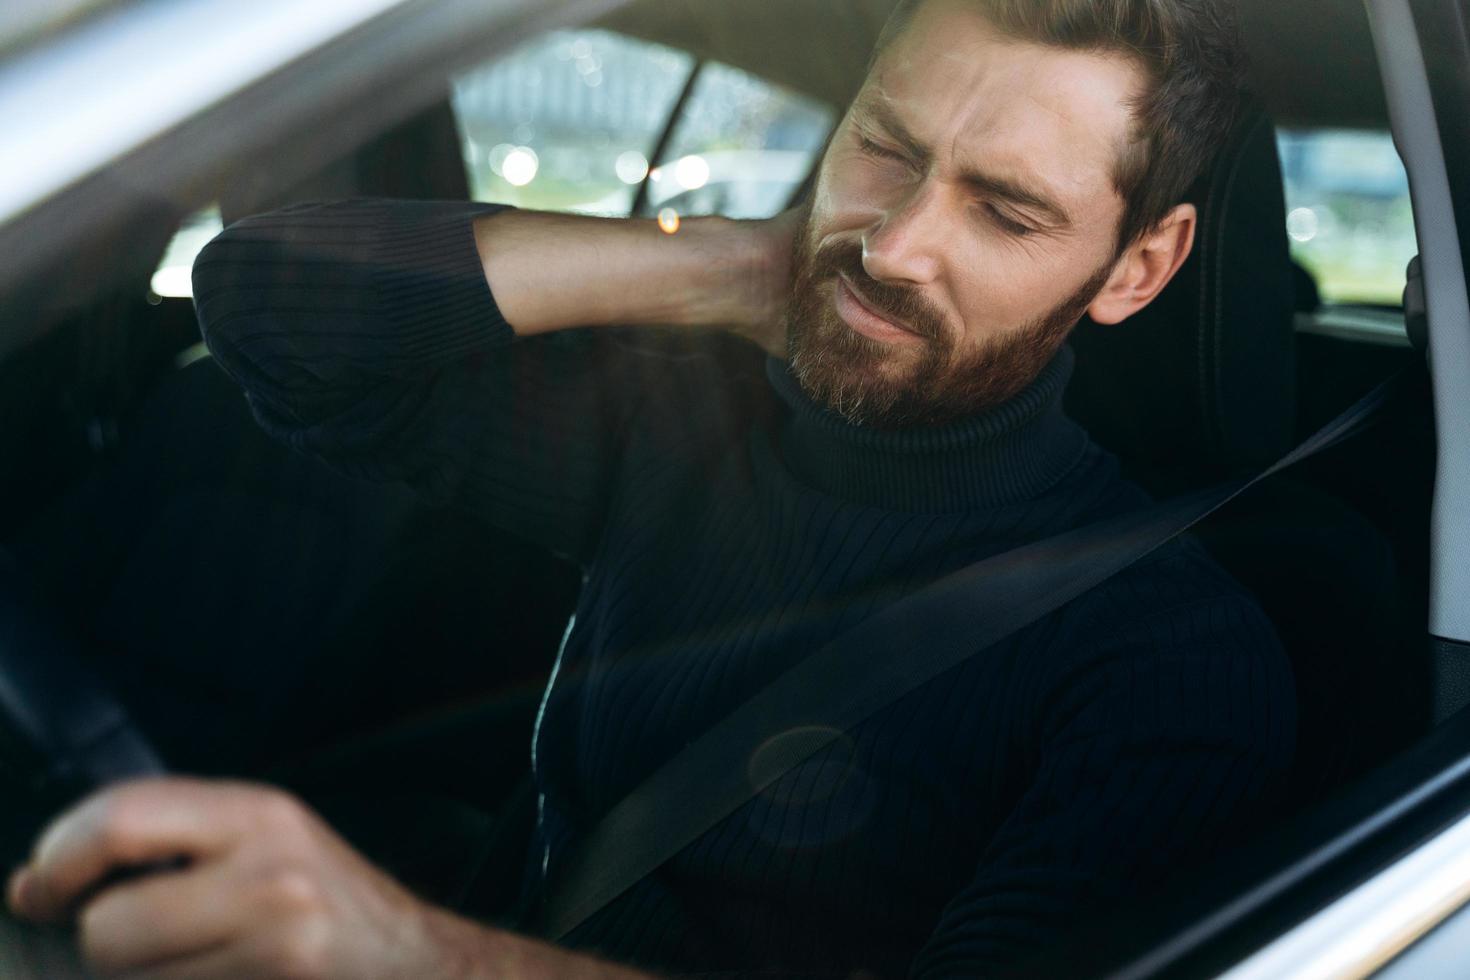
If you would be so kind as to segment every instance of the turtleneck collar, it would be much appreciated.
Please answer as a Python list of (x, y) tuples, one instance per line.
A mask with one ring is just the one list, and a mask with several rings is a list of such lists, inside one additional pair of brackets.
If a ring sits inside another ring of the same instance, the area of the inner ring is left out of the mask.
[(1073, 368), (1073, 353), (1066, 346), (1028, 387), (1007, 402), (967, 418), (942, 426), (884, 430), (854, 425), (810, 400), (782, 360), (769, 358), (766, 369), (769, 380), (788, 410), (779, 434), (780, 456), (791, 473), (813, 489), (869, 506), (908, 511), (943, 512), (1008, 505), (1035, 497), (1054, 485), (1079, 462), (1089, 442), (1086, 433), (1062, 414), (1061, 401)]

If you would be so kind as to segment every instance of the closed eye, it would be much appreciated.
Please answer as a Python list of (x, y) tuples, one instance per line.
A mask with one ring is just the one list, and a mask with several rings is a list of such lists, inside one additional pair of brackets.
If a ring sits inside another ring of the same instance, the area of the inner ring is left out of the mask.
[(860, 136), (859, 141), (860, 149), (869, 155), (907, 162), (907, 158), (898, 151), (882, 145), (866, 137)]
[(991, 220), (1005, 232), (1018, 237), (1024, 237), (1035, 233), (1034, 229), (1011, 218), (993, 206), (986, 204), (985, 209)]
[[(1036, 229), (1015, 220), (991, 205), (985, 204), (984, 209), (990, 220), (1006, 233), (1019, 238), (1034, 234)], [(898, 161), (907, 165), (910, 159), (902, 152), (879, 143), (859, 133), (858, 138), (860, 150), (868, 155), (879, 158)]]

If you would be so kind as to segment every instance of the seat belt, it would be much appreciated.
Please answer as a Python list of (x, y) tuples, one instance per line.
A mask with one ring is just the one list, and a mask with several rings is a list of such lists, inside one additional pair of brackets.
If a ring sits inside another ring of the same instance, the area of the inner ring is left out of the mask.
[(882, 708), (1107, 580), (1184, 532), (1257, 483), (1362, 431), (1403, 386), (1408, 369), (1388, 379), (1294, 450), (1259, 474), (1083, 527), (973, 563), (889, 605), (796, 664), (676, 754), (613, 807), (570, 854), (550, 887), (540, 932), (558, 941), (796, 766)]

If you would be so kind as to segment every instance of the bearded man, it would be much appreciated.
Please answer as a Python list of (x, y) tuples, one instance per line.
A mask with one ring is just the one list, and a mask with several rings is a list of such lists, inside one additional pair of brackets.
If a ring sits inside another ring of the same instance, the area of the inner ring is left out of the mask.
[[(1147, 503), (1059, 406), (1073, 358), (1063, 339), (1082, 315), (1118, 325), (1157, 296), (1190, 252), (1197, 215), (1181, 198), (1229, 130), (1238, 64), (1228, 16), (1211, 0), (921, 0), (900, 5), (863, 87), (832, 137), (807, 206), (770, 222), (688, 221), (672, 236), (651, 223), (526, 213), (486, 205), (373, 201), (297, 206), (232, 225), (198, 259), (194, 283), (204, 337), (270, 432), (356, 476), (405, 481), (580, 562), (587, 578), (539, 719), (532, 758), (540, 812), (525, 866), (525, 907), (534, 910), (587, 830), (649, 773), (788, 667), (885, 605), (966, 564)], [(10, 887), (11, 906), (30, 920), (63, 917), (80, 898), (82, 946), (97, 969), (145, 976), (444, 977), (619, 975), (632, 970), (818, 976), (981, 975), (1036, 950), (1084, 913), (1139, 893), (1218, 848), (1230, 824), (1267, 801), (1293, 750), (1290, 670), (1259, 607), (1193, 544), (1179, 541), (883, 709), (796, 768), (571, 933), (563, 949), (432, 906), (371, 866), (296, 799), (267, 787), (174, 780), (135, 783), (98, 795), (58, 821)], [(789, 357), (750, 359), (743, 341), (668, 347), (612, 326), (735, 327)], [(183, 867), (94, 888), (117, 866), (183, 857)]]

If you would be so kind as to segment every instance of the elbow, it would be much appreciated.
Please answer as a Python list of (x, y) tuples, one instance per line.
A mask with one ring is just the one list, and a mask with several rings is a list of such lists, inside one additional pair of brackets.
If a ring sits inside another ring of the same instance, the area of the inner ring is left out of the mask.
[(223, 326), (229, 320), (223, 315), (226, 309), (238, 306), (238, 300), (231, 296), (230, 265), (227, 258), (230, 248), (228, 240), (232, 230), (226, 229), (209, 241), (196, 257), (191, 271), (192, 289), (196, 316), (202, 337), (210, 351), (218, 358), (227, 338)]
[(347, 285), (364, 276), (358, 257), (346, 243), (323, 246), (319, 229), (323, 215), (302, 213), (316, 207), (299, 205), (234, 222), (203, 247), (192, 267), (195, 312), (201, 336), (217, 363), (255, 396), (275, 401), (276, 389), (289, 390), (321, 373), (314, 366), (326, 338), (320, 337), (324, 321), (340, 321), (342, 311), (337, 306)]
[(258, 260), (252, 255), (251, 243), (240, 241), (237, 224), (213, 238), (197, 256), (192, 269), (192, 278), (195, 313), (201, 337), (217, 364), (238, 383), (254, 392), (268, 383), (258, 362), (265, 362), (269, 359), (258, 341), (274, 333), (271, 310), (261, 302), (262, 289), (249, 281), (249, 271)]
[(278, 211), (233, 222), (207, 243), (194, 260), (191, 275), (196, 313), (203, 337), (212, 350), (217, 343), (228, 343), (244, 323), (270, 318), (295, 302), (291, 294), (301, 288), (300, 269), (305, 258), (295, 230), (277, 220)]
[(345, 249), (337, 246), (335, 256), (314, 241), (320, 237), (314, 229), (329, 217), (319, 204), (300, 204), (235, 221), (209, 241), (195, 259), (191, 274), (196, 313), (203, 338), (212, 350), (234, 344), (253, 322), (262, 330), (275, 329), (286, 311), (319, 302), (313, 295), (312, 280), (301, 272), (309, 263), (335, 257), (348, 262), (354, 257)]

